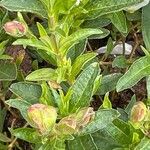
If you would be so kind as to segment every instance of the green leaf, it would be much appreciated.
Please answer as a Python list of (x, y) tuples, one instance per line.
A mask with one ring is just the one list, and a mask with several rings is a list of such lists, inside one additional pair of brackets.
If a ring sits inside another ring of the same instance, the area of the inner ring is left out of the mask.
[(150, 139), (148, 137), (144, 137), (141, 141), (134, 149), (135, 150), (146, 150), (150, 149)]
[(105, 109), (112, 109), (112, 105), (110, 100), (109, 97), (109, 93), (106, 93), (104, 99), (103, 103), (101, 107)]
[(37, 130), (36, 130), (32, 128), (16, 128), (18, 129), (11, 130), (12, 135), (13, 135), (18, 138), (26, 141), (32, 143), (41, 143), (41, 139), (40, 135)]
[(38, 21), (37, 23), (38, 31), (39, 31), (40, 37), (47, 36), (47, 32), (46, 31), (42, 25), (42, 23), (41, 25)]
[(129, 69), (119, 80), (116, 87), (117, 89), (117, 91), (121, 91), (125, 89), (130, 88), (136, 84), (139, 80), (146, 76), (150, 75), (150, 57), (144, 56), (146, 57), (143, 57), (137, 60), (133, 63)]
[(131, 110), (136, 102), (136, 97), (137, 96), (133, 95), (130, 102), (129, 103), (125, 109), (125, 111), (129, 116), (131, 111)]
[(118, 1), (110, 0), (100, 0), (102, 1), (96, 0), (88, 0), (90, 1), (86, 4), (88, 5), (85, 5), (85, 8), (88, 12), (87, 17), (88, 19), (95, 18), (99, 16), (103, 16), (102, 15), (111, 13), (119, 11), (125, 9), (130, 6), (137, 4), (140, 4), (138, 3), (145, 1), (143, 0), (116, 0)]
[(42, 95), (40, 99), (40, 102), (44, 104), (54, 106), (54, 101), (55, 103), (54, 98), (52, 95), (52, 91), (51, 91), (49, 86), (48, 86), (46, 82), (43, 82), (41, 86), (42, 86)]
[(9, 138), (5, 135), (1, 133), (0, 134), (0, 141), (5, 142), (11, 142), (11, 139)]
[(116, 28), (122, 33), (127, 33), (128, 31), (126, 19), (126, 17), (123, 11), (119, 11), (121, 12), (116, 12), (109, 15), (109, 17), (111, 20), (111, 21)]
[(97, 53), (87, 53), (82, 55), (81, 55), (78, 57), (76, 59), (72, 66), (71, 75), (71, 77), (69, 77), (74, 79), (82, 69), (85, 64), (92, 59), (97, 56)]
[(107, 92), (111, 92), (111, 91), (115, 90), (117, 83), (119, 79), (122, 75), (121, 73), (116, 73), (108, 75), (107, 75), (103, 77), (102, 78), (101, 84), (99, 88), (96, 93), (98, 95), (103, 95), (107, 93)]
[(12, 44), (15, 45), (23, 45), (24, 47), (29, 46), (34, 47), (38, 49), (46, 51), (50, 53), (50, 51), (53, 55), (53, 53), (49, 47), (46, 46), (48, 45), (46, 45), (41, 41), (37, 39), (33, 38), (35, 39), (18, 39)]
[(56, 80), (57, 78), (57, 74), (54, 69), (48, 68), (41, 68), (43, 69), (39, 69), (35, 71), (34, 71), (26, 77), (26, 80), (31, 81), (43, 81)]
[(0, 81), (8, 81), (15, 80), (17, 76), (17, 68), (15, 64), (13, 63), (6, 62), (2, 61), (0, 61)]
[(105, 129), (111, 136), (112, 137), (120, 144), (123, 145), (130, 145), (132, 143), (133, 131), (131, 129), (130, 123), (129, 125), (128, 123), (123, 121), (123, 120), (117, 118), (117, 120), (116, 118), (113, 122), (113, 124), (108, 125)]
[(102, 16), (99, 17), (95, 19), (89, 20), (84, 21), (81, 25), (81, 27), (86, 28), (95, 28), (104, 27), (110, 24), (111, 22), (112, 21), (108, 18), (106, 18)]
[(149, 52), (150, 50), (150, 27), (149, 29), (150, 23), (150, 14), (149, 16), (150, 8), (150, 4), (149, 4), (143, 8), (142, 17), (142, 31), (143, 37), (146, 47), (148, 50)]
[(128, 63), (126, 58), (123, 56), (117, 56), (114, 60), (112, 64), (112, 67), (124, 68), (128, 67)]
[(14, 0), (16, 1), (8, 0), (3, 0), (1, 1), (0, 2), (0, 6), (5, 8), (9, 10), (9, 11), (24, 12), (29, 12), (37, 14), (43, 17), (47, 17), (47, 15), (46, 11), (43, 6), (41, 2), (38, 0)]
[(49, 139), (46, 143), (45, 142), (42, 146), (41, 143), (38, 148), (38, 150), (66, 150), (65, 147), (66, 145), (64, 140), (60, 138), (54, 138), (54, 139), (50, 141)]
[(9, 60), (13, 59), (11, 56), (7, 55), (0, 55), (0, 60), (8, 60), (11, 59)]
[(92, 35), (98, 34), (102, 34), (103, 32), (99, 29), (85, 28), (87, 29), (80, 29), (77, 31), (73, 33), (69, 36), (62, 40), (60, 44), (60, 52), (61, 50), (64, 54), (68, 53), (68, 50), (80, 41), (87, 38), (88, 37)]
[(8, 43), (8, 40), (4, 40), (6, 41), (2, 41), (0, 44), (0, 56), (4, 53), (6, 44)]
[(23, 100), (17, 99), (11, 99), (7, 101), (6, 100), (6, 104), (8, 104), (8, 105), (17, 109), (20, 111), (24, 119), (27, 119), (25, 120), (29, 121), (27, 114), (27, 112), (28, 108), (32, 105), (31, 104)]
[(0, 132), (2, 132), (3, 131), (4, 123), (6, 115), (6, 109), (2, 109), (0, 106)]
[(83, 71), (78, 78), (77, 78), (75, 83), (70, 87), (69, 91), (72, 91), (72, 95), (70, 101), (70, 111), (75, 111), (80, 108), (88, 106), (90, 103), (93, 92), (94, 85), (93, 84), (96, 78), (99, 74), (100, 71), (98, 63), (93, 63), (90, 65), (85, 69)]
[(82, 150), (98, 150), (98, 149), (95, 143), (94, 142), (92, 135), (89, 134), (89, 135), (81, 137), (76, 137), (75, 140), (71, 141), (68, 141), (68, 149), (71, 150), (77, 150), (75, 149)]
[(17, 82), (19, 83), (15, 83), (10, 86), (10, 90), (16, 95), (20, 98), (22, 98), (22, 99), (27, 101), (28, 102), (32, 104), (38, 103), (39, 102), (39, 98), (40, 98), (42, 93), (42, 89), (40, 85), (32, 83), (22, 82)]
[(118, 117), (119, 117), (119, 115), (118, 111), (117, 111), (113, 109), (101, 109), (97, 111), (95, 116), (94, 120), (82, 129), (80, 133), (79, 131), (79, 135), (84, 135), (93, 133), (99, 130), (104, 128), (108, 125), (112, 123), (112, 121)]
[(67, 58), (70, 58), (73, 63), (75, 59), (82, 54), (83, 54), (86, 48), (87, 42), (87, 40), (83, 40), (81, 41), (73, 47), (68, 51)]

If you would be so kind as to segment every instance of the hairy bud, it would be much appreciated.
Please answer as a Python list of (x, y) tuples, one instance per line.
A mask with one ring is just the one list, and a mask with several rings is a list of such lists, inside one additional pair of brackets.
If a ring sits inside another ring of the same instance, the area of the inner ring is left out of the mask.
[(5, 27), (3, 27), (7, 34), (8, 34), (15, 37), (21, 37), (25, 35), (27, 31), (26, 27), (23, 23), (16, 21), (10, 21), (12, 22), (8, 22), (3, 26)]
[(39, 129), (39, 131), (43, 134), (48, 132), (51, 131), (51, 130), (53, 127), (56, 121), (57, 117), (57, 112), (55, 108), (51, 106), (49, 106), (42, 104), (36, 104), (32, 105), (30, 108), (29, 106), (28, 112), (28, 116), (31, 122), (35, 128)]
[(147, 110), (146, 105), (142, 102), (140, 101), (136, 103), (133, 107), (131, 111), (130, 121), (134, 123), (138, 123), (144, 120), (144, 119), (146, 115)]

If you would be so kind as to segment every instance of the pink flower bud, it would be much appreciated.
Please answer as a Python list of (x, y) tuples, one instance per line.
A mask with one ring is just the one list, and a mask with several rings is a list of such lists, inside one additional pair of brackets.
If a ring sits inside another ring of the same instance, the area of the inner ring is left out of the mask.
[(146, 116), (147, 110), (146, 105), (142, 102), (140, 101), (136, 103), (133, 107), (131, 111), (130, 119), (132, 123), (139, 123), (144, 120), (145, 116)]
[(58, 131), (62, 134), (67, 135), (68, 134), (72, 134), (76, 132), (77, 123), (75, 119), (76, 118), (72, 118), (68, 116), (69, 117), (66, 117), (60, 120), (60, 121), (57, 125), (56, 127), (57, 131)]
[(47, 132), (51, 131), (55, 124), (57, 117), (57, 112), (55, 108), (51, 106), (49, 106), (42, 104), (35, 104), (30, 107), (29, 106), (28, 112), (28, 116), (31, 122), (35, 128), (39, 129), (39, 131), (43, 134), (47, 133)]
[(8, 22), (3, 26), (5, 27), (3, 27), (7, 34), (8, 34), (15, 37), (21, 37), (25, 35), (27, 31), (26, 27), (23, 23), (16, 21), (10, 21), (12, 22)]

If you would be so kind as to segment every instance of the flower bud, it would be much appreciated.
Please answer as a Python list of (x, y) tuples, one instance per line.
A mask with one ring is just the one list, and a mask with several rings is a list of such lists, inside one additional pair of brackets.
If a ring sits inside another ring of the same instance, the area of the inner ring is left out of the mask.
[(140, 101), (136, 103), (133, 107), (131, 111), (130, 120), (132, 123), (138, 123), (144, 120), (144, 119), (146, 115), (147, 110), (146, 105), (142, 102)]
[(94, 112), (92, 107), (87, 107), (89, 108), (84, 108), (79, 111), (76, 116), (78, 127), (83, 127), (89, 123), (90, 123), (90, 122), (95, 116), (95, 112)]
[(25, 35), (27, 31), (26, 27), (23, 23), (16, 21), (10, 21), (12, 22), (8, 22), (3, 26), (5, 27), (3, 27), (7, 34), (8, 34), (15, 37), (21, 37)]
[(68, 116), (69, 117), (66, 117), (62, 119), (61, 119), (56, 128), (61, 134), (68, 135), (72, 134), (76, 132), (77, 123), (75, 119), (76, 118), (72, 118)]
[(30, 108), (29, 106), (28, 112), (28, 116), (31, 122), (35, 128), (39, 129), (39, 131), (43, 134), (48, 132), (51, 131), (51, 130), (53, 127), (56, 121), (57, 117), (57, 112), (55, 108), (51, 106), (49, 106), (42, 104), (36, 104), (32, 105)]

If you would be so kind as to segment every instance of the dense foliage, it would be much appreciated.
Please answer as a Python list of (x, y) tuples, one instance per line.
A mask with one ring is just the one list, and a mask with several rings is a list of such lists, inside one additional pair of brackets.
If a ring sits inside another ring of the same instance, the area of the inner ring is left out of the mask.
[[(14, 149), (55, 150), (150, 150), (150, 112), (149, 108), (150, 102), (150, 30), (150, 18), (149, 14), (150, 8), (149, 0), (50, 0), (0, 0), (0, 35), (0, 119), (0, 150)], [(146, 77), (145, 81), (147, 92), (145, 97), (140, 102), (134, 94), (131, 99), (120, 108), (114, 105), (114, 97), (120, 92), (129, 89), (135, 94), (133, 88), (138, 82)], [(95, 50), (92, 41), (104, 41), (100, 49)], [(142, 55), (135, 55), (139, 48)], [(129, 47), (128, 42), (134, 43)], [(96, 107), (93, 103), (98, 101)]]

